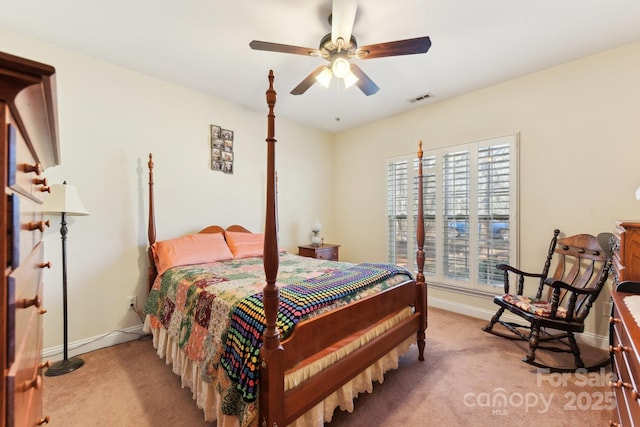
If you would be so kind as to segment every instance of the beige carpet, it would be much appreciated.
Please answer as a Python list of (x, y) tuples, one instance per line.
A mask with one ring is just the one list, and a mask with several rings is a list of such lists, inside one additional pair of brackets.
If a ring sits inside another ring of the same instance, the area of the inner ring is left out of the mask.
[[(484, 321), (431, 308), (427, 333), (426, 360), (419, 363), (415, 346), (401, 360), (400, 368), (387, 373), (384, 383), (375, 385), (373, 393), (359, 395), (352, 414), (337, 410), (329, 427), (420, 426), (607, 426), (614, 412), (611, 390), (606, 384), (610, 372), (577, 375), (538, 374), (535, 368), (520, 361), (526, 350), (526, 344), (499, 338), (481, 331)], [(215, 426), (203, 421), (202, 411), (198, 410), (188, 389), (181, 389), (180, 380), (156, 354), (149, 340), (134, 341), (83, 355), (86, 364), (77, 371), (58, 377), (45, 377), (44, 405), (45, 413), (51, 416), (50, 426), (78, 427), (93, 426)], [(583, 348), (585, 359), (598, 359), (604, 353)]]

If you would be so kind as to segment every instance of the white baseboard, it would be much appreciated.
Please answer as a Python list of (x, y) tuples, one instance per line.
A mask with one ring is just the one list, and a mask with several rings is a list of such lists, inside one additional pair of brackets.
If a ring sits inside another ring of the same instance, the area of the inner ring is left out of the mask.
[[(494, 315), (496, 310), (492, 311), (473, 306), (462, 304), (452, 301), (430, 296), (428, 300), (429, 305), (438, 308), (464, 315), (489, 321), (490, 318)], [(598, 348), (605, 349), (609, 349), (609, 336), (596, 335), (596, 334), (585, 332), (586, 333), (576, 334), (576, 338), (578, 342)], [(502, 317), (505, 321), (517, 321), (519, 318), (506, 311)]]
[[(69, 343), (68, 348), (68, 358), (82, 354), (119, 344), (139, 338), (144, 335), (143, 329), (143, 325), (138, 325), (124, 329), (113, 331), (109, 333)], [(57, 346), (44, 349), (42, 355), (43, 359), (53, 362), (63, 359), (64, 348), (62, 344)]]

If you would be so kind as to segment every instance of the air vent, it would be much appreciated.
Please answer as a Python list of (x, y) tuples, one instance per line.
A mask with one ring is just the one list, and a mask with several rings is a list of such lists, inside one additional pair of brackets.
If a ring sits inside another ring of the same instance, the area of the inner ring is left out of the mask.
[(412, 103), (425, 100), (433, 97), (434, 95), (431, 93), (426, 93), (426, 94), (419, 96), (410, 100)]

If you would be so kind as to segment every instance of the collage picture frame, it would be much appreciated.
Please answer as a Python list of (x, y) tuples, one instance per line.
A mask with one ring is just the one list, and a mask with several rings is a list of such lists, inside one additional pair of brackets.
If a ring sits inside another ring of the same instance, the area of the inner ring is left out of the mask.
[(218, 171), (228, 174), (233, 174), (234, 166), (234, 131), (232, 130), (222, 128), (221, 126), (212, 124), (210, 127), (211, 131), (211, 170)]

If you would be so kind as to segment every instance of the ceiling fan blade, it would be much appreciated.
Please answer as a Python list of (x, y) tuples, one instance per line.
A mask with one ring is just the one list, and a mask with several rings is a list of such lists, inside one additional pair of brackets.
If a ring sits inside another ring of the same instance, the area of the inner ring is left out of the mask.
[(417, 38), (381, 43), (364, 46), (359, 47), (356, 51), (356, 56), (360, 59), (370, 59), (382, 57), (416, 54), (426, 53), (431, 46), (430, 38), (425, 36)]
[(295, 46), (275, 43), (253, 40), (249, 44), (252, 49), (257, 50), (269, 51), (285, 53), (297, 54), (301, 55), (310, 56), (319, 55), (320, 51), (317, 49)]
[(337, 46), (337, 39), (342, 38), (347, 44), (351, 39), (351, 35), (355, 19), (357, 8), (357, 0), (333, 0), (332, 4), (331, 27), (332, 27), (331, 36), (332, 43)]
[(351, 70), (358, 78), (356, 84), (361, 91), (367, 96), (373, 95), (379, 91), (379, 87), (362, 71), (362, 69), (355, 64), (351, 63)]
[(318, 67), (313, 71), (298, 84), (290, 93), (293, 95), (300, 95), (307, 91), (316, 81), (316, 76), (320, 74), (323, 70), (327, 68), (326, 64)]

